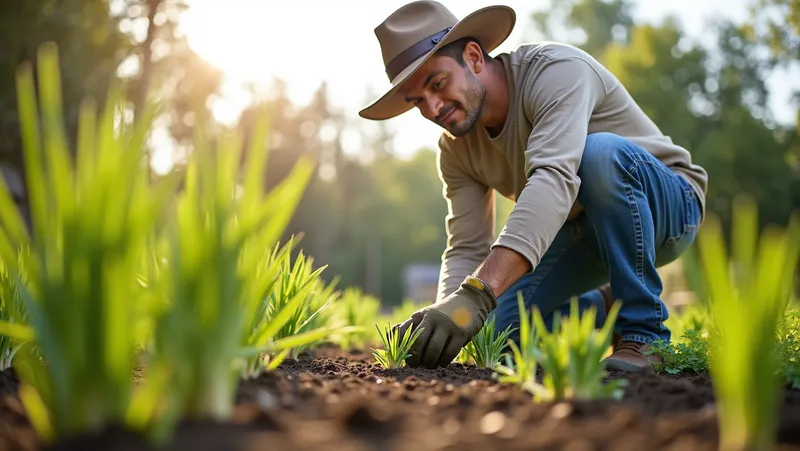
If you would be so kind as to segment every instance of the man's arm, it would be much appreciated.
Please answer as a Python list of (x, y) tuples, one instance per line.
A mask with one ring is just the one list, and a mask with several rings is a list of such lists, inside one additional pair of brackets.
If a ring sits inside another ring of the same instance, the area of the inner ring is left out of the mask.
[(605, 94), (605, 88), (600, 77), (589, 63), (579, 58), (564, 58), (551, 61), (521, 94), (526, 102), (526, 110), (534, 125), (525, 154), (528, 181), (488, 257), (475, 272), (475, 276), (485, 281), (498, 296), (504, 292), (519, 278), (534, 270), (564, 223), (576, 200), (580, 183), (578, 172), (588, 132), (588, 125), (592, 112)]
[(494, 198), (492, 190), (476, 181), (467, 174), (462, 164), (450, 148), (450, 138), (443, 135), (439, 142), (440, 152), (437, 162), (439, 175), (443, 185), (443, 195), (448, 205), (448, 214), (445, 220), (445, 226), (447, 237), (447, 246), (442, 255), (442, 263), (436, 302), (440, 301), (455, 291), (468, 275), (472, 274), (480, 263), (487, 257), (494, 235)]

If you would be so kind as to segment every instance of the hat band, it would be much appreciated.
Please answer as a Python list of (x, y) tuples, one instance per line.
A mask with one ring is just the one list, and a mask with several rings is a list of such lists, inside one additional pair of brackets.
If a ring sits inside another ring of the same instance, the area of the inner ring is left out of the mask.
[(441, 31), (425, 38), (408, 48), (399, 54), (388, 63), (386, 67), (386, 72), (391, 82), (398, 75), (409, 65), (433, 49), (453, 27), (447, 27)]

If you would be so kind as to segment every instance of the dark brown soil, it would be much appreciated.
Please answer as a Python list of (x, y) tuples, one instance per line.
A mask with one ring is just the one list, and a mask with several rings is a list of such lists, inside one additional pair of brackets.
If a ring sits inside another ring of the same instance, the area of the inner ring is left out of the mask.
[[(564, 450), (675, 451), (716, 450), (717, 431), (713, 389), (707, 375), (664, 376), (649, 372), (623, 377), (628, 380), (624, 400), (550, 404), (534, 404), (529, 394), (493, 380), (491, 371), (457, 364), (437, 370), (415, 369), (385, 370), (372, 363), (372, 354), (320, 349), (315, 355), (285, 362), (278, 371), (241, 383), (235, 416), (230, 423), (183, 423), (169, 449), (174, 451), (315, 450), (323, 451), (362, 450)], [(4, 394), (0, 409), (0, 450), (26, 451), (41, 450), (13, 392), (17, 388), (13, 374), (0, 373), (0, 393)], [(111, 429), (99, 436), (73, 438), (49, 449), (63, 451), (83, 450), (132, 451), (151, 449), (123, 430)], [(790, 390), (785, 393), (778, 436), (781, 450), (800, 449), (800, 391)]]

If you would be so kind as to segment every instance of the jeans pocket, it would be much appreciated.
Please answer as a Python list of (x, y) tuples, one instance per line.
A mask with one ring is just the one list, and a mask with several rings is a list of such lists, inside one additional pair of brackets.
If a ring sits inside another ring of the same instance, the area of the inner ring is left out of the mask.
[[(675, 224), (672, 233), (668, 235), (663, 245), (665, 249), (676, 249), (681, 250), (689, 246), (694, 240), (699, 223), (700, 213), (698, 201), (694, 191), (689, 185), (682, 187), (682, 215), (680, 224)], [(683, 185), (688, 185), (684, 181)]]

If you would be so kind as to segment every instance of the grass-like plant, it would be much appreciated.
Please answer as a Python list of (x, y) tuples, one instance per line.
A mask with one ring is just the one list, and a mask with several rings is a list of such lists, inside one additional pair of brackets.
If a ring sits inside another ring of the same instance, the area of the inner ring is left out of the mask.
[(287, 351), (289, 357), (295, 358), (305, 349), (334, 332), (346, 333), (347, 329), (337, 327), (328, 323), (327, 310), (339, 296), (335, 289), (335, 282), (326, 285), (320, 274), (326, 269), (325, 265), (314, 270), (312, 257), (307, 257), (301, 250), (292, 264), (291, 258), (285, 258), (275, 261), (279, 268), (277, 282), (265, 300), (264, 310), (266, 321), (270, 320), (279, 312), (288, 307), (291, 312), (288, 320), (275, 333), (274, 339), (278, 340), (300, 335), (308, 337), (315, 336), (313, 340), (292, 347)]
[(729, 258), (719, 220), (710, 214), (698, 237), (698, 247), (712, 315), (716, 329), (710, 355), (710, 371), (717, 399), (721, 449), (728, 450), (770, 449), (774, 446), (781, 389), (780, 366), (775, 356), (777, 337), (776, 331), (792, 293), (793, 276), (800, 253), (800, 216), (794, 214), (786, 230), (770, 226), (759, 232), (757, 206), (748, 197), (738, 197), (734, 203), (731, 239), (733, 247)]
[(372, 352), (378, 364), (387, 369), (394, 369), (403, 367), (407, 358), (411, 356), (410, 350), (416, 340), (424, 328), (417, 327), (412, 333), (412, 327), (408, 327), (402, 337), (400, 336), (399, 329), (393, 327), (389, 324), (385, 327), (382, 331), (379, 326), (375, 326), (379, 333), (383, 344), (383, 349), (372, 349)]
[(372, 331), (373, 325), (377, 323), (380, 312), (381, 303), (376, 297), (366, 294), (358, 287), (349, 287), (344, 289), (339, 300), (337, 301), (332, 320), (337, 324), (343, 327), (359, 327), (359, 331), (354, 333), (337, 335), (336, 340), (343, 349), (362, 347), (372, 343), (377, 338)]
[(491, 369), (500, 364), (502, 359), (505, 354), (505, 350), (508, 346), (509, 337), (514, 329), (510, 326), (498, 333), (495, 332), (495, 321), (492, 317), (463, 349), (469, 358), (476, 366)]
[[(168, 264), (155, 283), (170, 306), (154, 325), (154, 359), (148, 373), (158, 383), (169, 379), (172, 395), (166, 415), (168, 419), (189, 418), (227, 419), (233, 407), (235, 389), (244, 364), (242, 346), (263, 301), (262, 295), (272, 282), (270, 271), (260, 271), (266, 249), (273, 249), (291, 218), (314, 168), (307, 160), (300, 160), (283, 180), (269, 192), (264, 192), (263, 176), (266, 160), (266, 116), (262, 115), (243, 160), (243, 140), (237, 133), (226, 133), (217, 138), (218, 146), (212, 146), (204, 133), (203, 120), (197, 121), (193, 155), (187, 165), (185, 188), (176, 200), (175, 215), (165, 220), (165, 235), (169, 244)], [(297, 296), (269, 314), (269, 330), (280, 330), (291, 321), (295, 311), (304, 300)], [(241, 164), (246, 170), (240, 187), (237, 174)], [(280, 269), (277, 278), (285, 276)]]
[[(27, 291), (24, 278), (21, 271), (12, 272), (0, 257), (0, 370), (11, 369), (14, 358), (19, 350), (26, 342), (15, 337), (14, 330), (27, 334), (32, 330), (27, 327), (22, 297)], [(10, 334), (2, 329), (11, 328)]]
[(132, 403), (153, 409), (153, 397), (133, 389), (131, 382), (136, 341), (131, 324), (136, 321), (137, 272), (148, 238), (170, 195), (175, 191), (179, 177), (171, 176), (150, 184), (147, 165), (143, 162), (145, 136), (156, 109), (148, 105), (134, 126), (121, 122), (123, 101), (120, 88), (113, 88), (100, 118), (90, 100), (81, 105), (75, 162), (71, 154), (63, 123), (60, 72), (56, 46), (49, 42), (38, 49), (38, 87), (30, 63), (23, 64), (17, 74), (17, 98), (32, 224), (30, 234), (4, 183), (0, 183), (0, 256), (13, 279), (25, 276), (21, 298), (30, 327), (4, 321), (1, 331), (36, 346), (37, 353), (27, 352), (26, 347), (16, 354), (15, 366), (21, 379), (19, 394), (32, 424), (44, 442), (71, 434), (92, 432), (112, 424), (126, 424)]
[(538, 331), (533, 325), (533, 313), (529, 314), (525, 307), (521, 292), (517, 292), (518, 308), (520, 321), (519, 332), (519, 346), (513, 341), (509, 340), (508, 343), (511, 353), (505, 355), (505, 363), (492, 367), (497, 374), (497, 379), (501, 382), (513, 384), (525, 389), (532, 390), (537, 386), (536, 380), (538, 347), (540, 338)]
[(314, 324), (313, 318), (321, 312), (320, 304), (327, 305), (328, 301), (321, 302), (320, 299), (331, 299), (330, 288), (323, 287), (321, 280), (315, 277), (323, 268), (310, 273), (310, 266), (301, 253), (293, 268), (290, 263), (291, 251), (296, 243), (292, 240), (282, 246), (276, 246), (273, 252), (260, 263), (257, 271), (258, 279), (264, 281), (258, 285), (258, 291), (248, 295), (261, 300), (256, 311), (247, 318), (247, 328), (240, 354), (244, 361), (242, 375), (246, 378), (253, 378), (259, 376), (263, 370), (275, 369), (285, 359), (333, 333), (348, 334), (348, 328), (337, 325)]
[(571, 300), (570, 314), (564, 319), (559, 313), (555, 315), (551, 331), (548, 331), (538, 308), (534, 308), (534, 323), (540, 334), (540, 350), (538, 358), (544, 374), (542, 385), (535, 384), (529, 387), (535, 396), (545, 401), (567, 399), (581, 400), (610, 399), (621, 399), (625, 382), (622, 378), (604, 383), (606, 371), (601, 360), (611, 343), (613, 328), (621, 305), (619, 301), (615, 302), (606, 317), (605, 323), (599, 331), (596, 327), (596, 308), (592, 306), (580, 313), (577, 298)]

